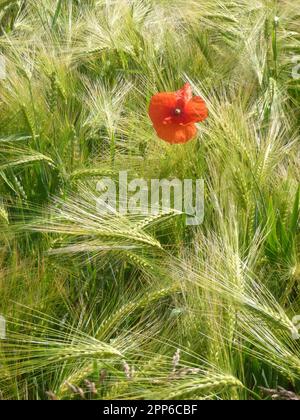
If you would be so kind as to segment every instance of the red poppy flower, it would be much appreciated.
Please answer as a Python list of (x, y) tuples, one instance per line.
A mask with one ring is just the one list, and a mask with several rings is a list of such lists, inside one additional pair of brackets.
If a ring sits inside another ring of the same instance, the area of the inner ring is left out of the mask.
[(173, 144), (180, 144), (185, 143), (194, 138), (197, 134), (197, 130), (195, 123), (203, 121), (208, 117), (208, 110), (205, 101), (201, 98), (197, 96), (193, 97), (192, 89), (189, 83), (186, 83), (183, 88), (176, 92), (171, 92), (159, 93), (153, 96), (150, 103), (149, 111), (149, 115), (151, 119), (158, 136), (163, 140)]

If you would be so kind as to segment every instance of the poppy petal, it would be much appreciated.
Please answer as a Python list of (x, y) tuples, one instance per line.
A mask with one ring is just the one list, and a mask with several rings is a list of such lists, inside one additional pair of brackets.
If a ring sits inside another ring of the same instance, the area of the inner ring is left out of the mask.
[(193, 94), (191, 85), (188, 83), (186, 83), (183, 88), (179, 90), (176, 92), (177, 100), (177, 107), (182, 108), (184, 108), (187, 103), (193, 98)]
[(179, 126), (178, 124), (165, 125), (161, 124), (162, 125), (154, 125), (155, 131), (156, 129), (157, 134), (161, 139), (166, 141), (171, 144), (183, 144), (191, 140), (195, 137), (197, 133), (197, 127), (193, 124), (183, 126)]
[(209, 115), (207, 106), (204, 100), (200, 97), (197, 97), (197, 96), (192, 98), (186, 105), (184, 111), (185, 123), (189, 123), (193, 122), (195, 123), (204, 121), (208, 116)]
[(168, 119), (173, 112), (174, 108), (176, 108), (176, 93), (158, 93), (152, 97), (149, 108), (149, 115), (154, 125), (155, 124), (162, 124), (164, 120), (168, 121)]

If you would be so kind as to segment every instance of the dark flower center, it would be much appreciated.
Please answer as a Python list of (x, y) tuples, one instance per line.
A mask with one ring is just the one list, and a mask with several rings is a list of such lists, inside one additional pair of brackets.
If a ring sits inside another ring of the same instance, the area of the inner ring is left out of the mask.
[(182, 112), (183, 111), (179, 108), (177, 108), (174, 110), (174, 114), (177, 116), (179, 116)]

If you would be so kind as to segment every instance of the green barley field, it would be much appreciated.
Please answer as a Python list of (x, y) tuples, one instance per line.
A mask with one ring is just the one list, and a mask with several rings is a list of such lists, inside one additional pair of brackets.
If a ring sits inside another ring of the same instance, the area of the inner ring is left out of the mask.
[[(4, 400), (236, 400), (300, 399), (300, 98), (300, 7), (298, 0), (0, 0), (0, 397)], [(125, 212), (108, 206), (105, 213), (99, 207), (99, 197), (108, 191), (101, 180), (109, 180), (119, 188), (120, 172), (127, 173), (128, 181), (142, 179), (147, 186), (153, 180), (204, 180), (204, 221), (188, 225), (188, 212), (160, 206), (156, 213), (150, 212)], [(190, 83), (194, 96), (200, 96), (208, 107), (209, 117), (197, 125), (197, 135), (185, 144), (171, 144), (159, 138), (148, 114), (151, 98), (159, 92), (175, 92)]]

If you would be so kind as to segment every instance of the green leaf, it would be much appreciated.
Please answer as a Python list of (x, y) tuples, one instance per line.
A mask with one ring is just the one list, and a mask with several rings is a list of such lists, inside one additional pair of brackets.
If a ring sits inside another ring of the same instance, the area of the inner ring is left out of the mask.
[(58, 0), (56, 8), (52, 21), (52, 29), (54, 28), (57, 22), (57, 20), (59, 16), (61, 10), (62, 4), (62, 0)]
[(300, 201), (300, 186), (299, 186), (297, 191), (294, 204), (293, 209), (291, 220), (290, 229), (291, 235), (294, 237), (296, 235), (298, 228), (298, 224), (300, 208), (299, 209)]

